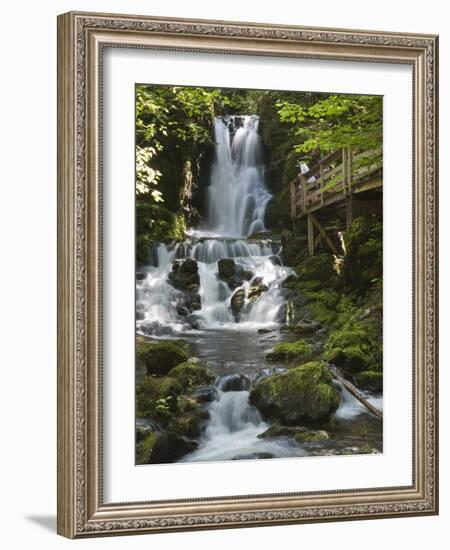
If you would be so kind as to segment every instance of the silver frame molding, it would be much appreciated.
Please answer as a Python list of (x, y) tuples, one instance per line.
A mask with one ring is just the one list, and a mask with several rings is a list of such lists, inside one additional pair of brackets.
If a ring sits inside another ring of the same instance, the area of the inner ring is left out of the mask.
[[(70, 12), (58, 17), (58, 533), (71, 538), (94, 536), (364, 519), (438, 514), (438, 470), (437, 305), (438, 197), (437, 186), (438, 36), (229, 22)], [(413, 386), (414, 409), (413, 426), (413, 485), (406, 487), (223, 497), (174, 501), (151, 501), (136, 503), (104, 504), (102, 494), (102, 178), (101, 126), (102, 51), (105, 46), (233, 54), (409, 64), (413, 69), (413, 120), (414, 124), (413, 179), (413, 263), (414, 267)]]

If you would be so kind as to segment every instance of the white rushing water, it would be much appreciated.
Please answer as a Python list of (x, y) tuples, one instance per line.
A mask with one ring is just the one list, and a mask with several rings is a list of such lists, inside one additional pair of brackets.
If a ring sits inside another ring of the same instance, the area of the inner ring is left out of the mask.
[(263, 151), (261, 139), (258, 133), (259, 118), (255, 115), (217, 117), (214, 123), (214, 135), (216, 144), (216, 157), (212, 168), (211, 181), (207, 191), (207, 219), (204, 229), (204, 234), (234, 237), (246, 237), (255, 232), (265, 231), (264, 219), (265, 209), (272, 195), (267, 190), (264, 174)]

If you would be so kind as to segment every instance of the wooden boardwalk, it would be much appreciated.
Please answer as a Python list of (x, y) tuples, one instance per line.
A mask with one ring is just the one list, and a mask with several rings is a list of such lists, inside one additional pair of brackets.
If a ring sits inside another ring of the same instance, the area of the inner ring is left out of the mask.
[(313, 255), (316, 246), (320, 240), (324, 240), (333, 253), (337, 254), (337, 249), (318, 220), (317, 215), (332, 206), (345, 205), (347, 227), (354, 219), (354, 196), (382, 188), (382, 149), (354, 153), (351, 148), (347, 147), (323, 158), (306, 172), (299, 175), (297, 179), (290, 184), (291, 218), (295, 227), (296, 221), (306, 217), (307, 223), (309, 253)]

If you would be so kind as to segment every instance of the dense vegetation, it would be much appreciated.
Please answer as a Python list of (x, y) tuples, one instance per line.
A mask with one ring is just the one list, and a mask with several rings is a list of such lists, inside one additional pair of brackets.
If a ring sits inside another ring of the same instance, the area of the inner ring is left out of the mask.
[[(267, 223), (277, 230), (290, 227), (288, 184), (298, 173), (300, 163), (316, 159), (330, 152), (346, 146), (378, 150), (382, 139), (382, 98), (377, 96), (359, 96), (255, 90), (241, 90), (169, 86), (156, 86), (138, 85), (136, 89), (136, 141), (137, 245), (138, 263), (145, 263), (148, 246), (151, 241), (182, 239), (187, 225), (197, 224), (202, 216), (204, 196), (214, 152), (212, 125), (215, 116), (238, 113), (254, 113), (259, 115), (261, 132), (266, 150), (266, 165), (269, 184), (275, 196), (267, 212)], [(380, 153), (374, 153), (363, 160), (369, 163), (381, 163)]]
[[(283, 281), (286, 303), (286, 322), (280, 329), (288, 337), (267, 353), (265, 368), (275, 362), (286, 370), (258, 380), (250, 394), (250, 401), (273, 425), (259, 437), (266, 439), (283, 436), (314, 444), (329, 437), (328, 430), (340, 399), (327, 365), (334, 364), (361, 390), (382, 391), (382, 213), (356, 218), (347, 228), (345, 218), (334, 215), (325, 221), (325, 228), (339, 245), (339, 254), (332, 254), (323, 242), (317, 246), (317, 255), (308, 256), (305, 227), (299, 226), (294, 234), (290, 218), (289, 184), (299, 173), (300, 163), (313, 161), (346, 146), (369, 152), (361, 162), (381, 167), (382, 121), (382, 101), (380, 97), (291, 92), (140, 85), (136, 89), (136, 250), (138, 266), (148, 263), (152, 242), (183, 241), (187, 227), (198, 225), (204, 213), (204, 199), (214, 153), (212, 125), (215, 115), (254, 113), (260, 117), (260, 132), (263, 139), (267, 180), (273, 196), (266, 211), (266, 224), (271, 236), (282, 241), (282, 264), (294, 268), (294, 273)], [(137, 394), (137, 463), (173, 462), (195, 449), (208, 416), (207, 405), (216, 398), (213, 371), (194, 356), (189, 346), (183, 341), (152, 341), (139, 337), (137, 343), (138, 376)], [(199, 309), (199, 275), (196, 261), (188, 260), (174, 266), (168, 278), (173, 287), (184, 292), (188, 298), (183, 306), (187, 314)], [(219, 260), (217, 277), (226, 283), (237, 298), (230, 306), (235, 308), (242, 282), (251, 278), (253, 274), (237, 273), (233, 259)], [(260, 283), (251, 288), (259, 290), (255, 299), (268, 288)]]

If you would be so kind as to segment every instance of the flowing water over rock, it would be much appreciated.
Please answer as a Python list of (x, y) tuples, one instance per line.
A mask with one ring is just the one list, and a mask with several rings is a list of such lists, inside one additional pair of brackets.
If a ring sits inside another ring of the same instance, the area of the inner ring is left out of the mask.
[[(294, 270), (282, 265), (280, 258), (281, 242), (269, 239), (247, 240), (252, 233), (265, 231), (264, 213), (271, 196), (265, 184), (262, 144), (258, 132), (258, 117), (253, 115), (216, 118), (214, 126), (216, 151), (207, 198), (207, 216), (203, 227), (190, 229), (185, 242), (169, 244), (160, 243), (153, 247), (151, 265), (143, 266), (137, 277), (136, 308), (137, 332), (155, 338), (183, 338), (191, 343), (195, 355), (204, 360), (217, 377), (216, 386), (218, 399), (208, 404), (209, 419), (198, 450), (184, 457), (183, 461), (197, 461), (298, 456), (341, 452), (363, 438), (377, 448), (381, 448), (381, 437), (369, 416), (351, 395), (342, 390), (342, 400), (333, 430), (339, 435), (339, 442), (332, 438), (316, 444), (300, 445), (287, 437), (264, 439), (257, 437), (270, 427), (249, 403), (249, 389), (256, 379), (284, 368), (284, 364), (266, 363), (266, 354), (279, 340), (294, 339), (290, 333), (277, 330), (286, 320), (285, 290), (281, 284)], [(350, 435), (348, 427), (351, 423), (354, 436)], [(363, 426), (365, 435), (357, 435)]]

